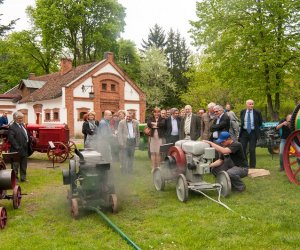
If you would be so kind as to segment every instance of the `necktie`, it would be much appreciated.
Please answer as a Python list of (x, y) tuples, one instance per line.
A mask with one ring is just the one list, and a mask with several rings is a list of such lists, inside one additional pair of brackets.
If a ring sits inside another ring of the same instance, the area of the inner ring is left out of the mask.
[(247, 131), (250, 135), (251, 131), (251, 120), (250, 111), (248, 111), (247, 122)]
[(185, 134), (190, 134), (190, 130), (191, 120), (191, 115), (189, 115), (186, 117), (185, 124)]

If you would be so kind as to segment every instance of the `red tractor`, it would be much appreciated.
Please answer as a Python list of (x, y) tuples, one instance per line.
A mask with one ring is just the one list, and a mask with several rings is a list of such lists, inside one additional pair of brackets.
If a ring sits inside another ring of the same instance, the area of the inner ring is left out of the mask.
[(291, 121), (291, 128), (292, 132), (287, 139), (286, 142), (284, 149), (283, 156), (284, 169), (289, 180), (293, 183), (297, 185), (300, 185), (300, 103), (294, 110), (292, 114)]
[[(36, 151), (43, 153), (47, 153), (48, 159), (54, 162), (58, 163), (62, 163), (68, 158), (73, 158), (76, 147), (74, 142), (69, 140), (69, 130), (67, 124), (57, 124), (53, 125), (43, 124), (27, 124), (26, 128), (30, 136), (31, 142), (32, 152)], [(3, 152), (8, 152), (10, 147), (8, 140), (8, 129), (0, 129), (0, 154)]]

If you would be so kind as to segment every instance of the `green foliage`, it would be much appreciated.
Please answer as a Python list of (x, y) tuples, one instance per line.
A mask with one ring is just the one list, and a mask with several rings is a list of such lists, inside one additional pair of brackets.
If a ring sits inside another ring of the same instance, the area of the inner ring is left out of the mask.
[(192, 33), (196, 44), (205, 48), (205, 53), (209, 56), (222, 85), (227, 85), (235, 95), (243, 94), (260, 102), (267, 103), (269, 111), (274, 120), (278, 118), (278, 113), (280, 109), (280, 92), (286, 87), (287, 73), (288, 71), (300, 74), (296, 66), (299, 59), (299, 26), (300, 18), (298, 14), (297, 5), (295, 1), (287, 0), (273, 1), (269, 0), (255, 1), (249, 0), (245, 1), (241, 0), (235, 1), (205, 1), (197, 2), (197, 12), (198, 20), (192, 23), (193, 29)]
[(171, 93), (175, 96), (176, 88), (174, 82), (172, 82), (171, 76), (168, 70), (167, 65), (167, 61), (165, 56), (163, 52), (159, 49), (155, 47), (152, 47), (146, 51), (142, 60), (141, 65), (141, 75), (140, 86), (145, 93), (146, 93), (147, 107), (150, 110), (156, 106), (161, 106), (166, 99), (166, 93)]
[(117, 39), (123, 30), (125, 23), (124, 21), (125, 15), (124, 7), (115, 0), (86, 0), (82, 1), (60, 0), (36, 0), (36, 8), (32, 7), (28, 8), (28, 12), (32, 18), (36, 27), (41, 30), (44, 37), (48, 40), (55, 41), (60, 41), (64, 47), (68, 48), (73, 55), (73, 61), (75, 65), (82, 64), (102, 58), (105, 51), (110, 51), (115, 52), (117, 48)]
[(133, 41), (121, 39), (119, 40), (118, 41), (118, 52), (116, 55), (116, 62), (133, 81), (138, 82), (140, 78), (140, 59), (136, 46)]
[(153, 28), (150, 28), (147, 41), (143, 40), (142, 41), (142, 46), (144, 50), (147, 50), (153, 47), (159, 48), (160, 50), (164, 51), (165, 47), (167, 43), (165, 33), (162, 27), (161, 27), (157, 24), (155, 24)]

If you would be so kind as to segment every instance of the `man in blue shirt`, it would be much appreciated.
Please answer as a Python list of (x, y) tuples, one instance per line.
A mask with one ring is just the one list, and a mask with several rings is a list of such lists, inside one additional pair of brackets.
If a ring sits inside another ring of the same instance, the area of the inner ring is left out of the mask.
[(0, 127), (7, 127), (8, 125), (8, 123), (7, 112), (4, 112), (2, 116), (0, 118)]

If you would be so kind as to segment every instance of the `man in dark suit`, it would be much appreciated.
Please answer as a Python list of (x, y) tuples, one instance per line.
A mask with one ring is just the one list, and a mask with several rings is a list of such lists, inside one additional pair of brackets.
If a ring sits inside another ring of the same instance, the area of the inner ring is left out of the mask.
[(246, 101), (246, 109), (242, 110), (240, 114), (241, 126), (239, 137), (239, 141), (240, 141), (243, 147), (244, 153), (247, 159), (247, 146), (249, 142), (249, 153), (250, 157), (249, 166), (251, 168), (255, 168), (256, 166), (256, 143), (260, 136), (260, 128), (262, 124), (262, 117), (261, 113), (257, 110), (254, 109), (254, 101), (250, 99)]
[(170, 111), (170, 115), (166, 120), (166, 143), (174, 143), (179, 140), (179, 136), (180, 126), (181, 119), (179, 117), (179, 110), (176, 108), (172, 108)]
[(29, 136), (23, 124), (23, 119), (24, 115), (20, 112), (18, 111), (13, 114), (13, 116), (14, 122), (9, 126), (8, 135), (8, 139), (10, 143), (10, 152), (18, 152), (19, 158), (20, 156), (20, 161), (18, 162), (14, 162), (13, 164), (13, 168), (15, 172), (17, 177), (18, 177), (19, 167), (20, 169), (20, 178), (21, 182), (23, 182), (27, 181), (26, 176), (27, 165), (28, 147)]
[(190, 105), (186, 105), (185, 108), (185, 117), (181, 120), (180, 129), (180, 133), (179, 137), (180, 139), (197, 140), (200, 136), (201, 127), (201, 123), (200, 118), (196, 115), (192, 113), (192, 108)]
[(214, 110), (215, 118), (211, 127), (210, 130), (212, 133), (210, 140), (210, 141), (214, 141), (218, 139), (220, 134), (222, 131), (226, 131), (229, 132), (230, 126), (230, 119), (228, 115), (224, 112), (224, 108), (220, 105), (216, 105), (213, 109)]

